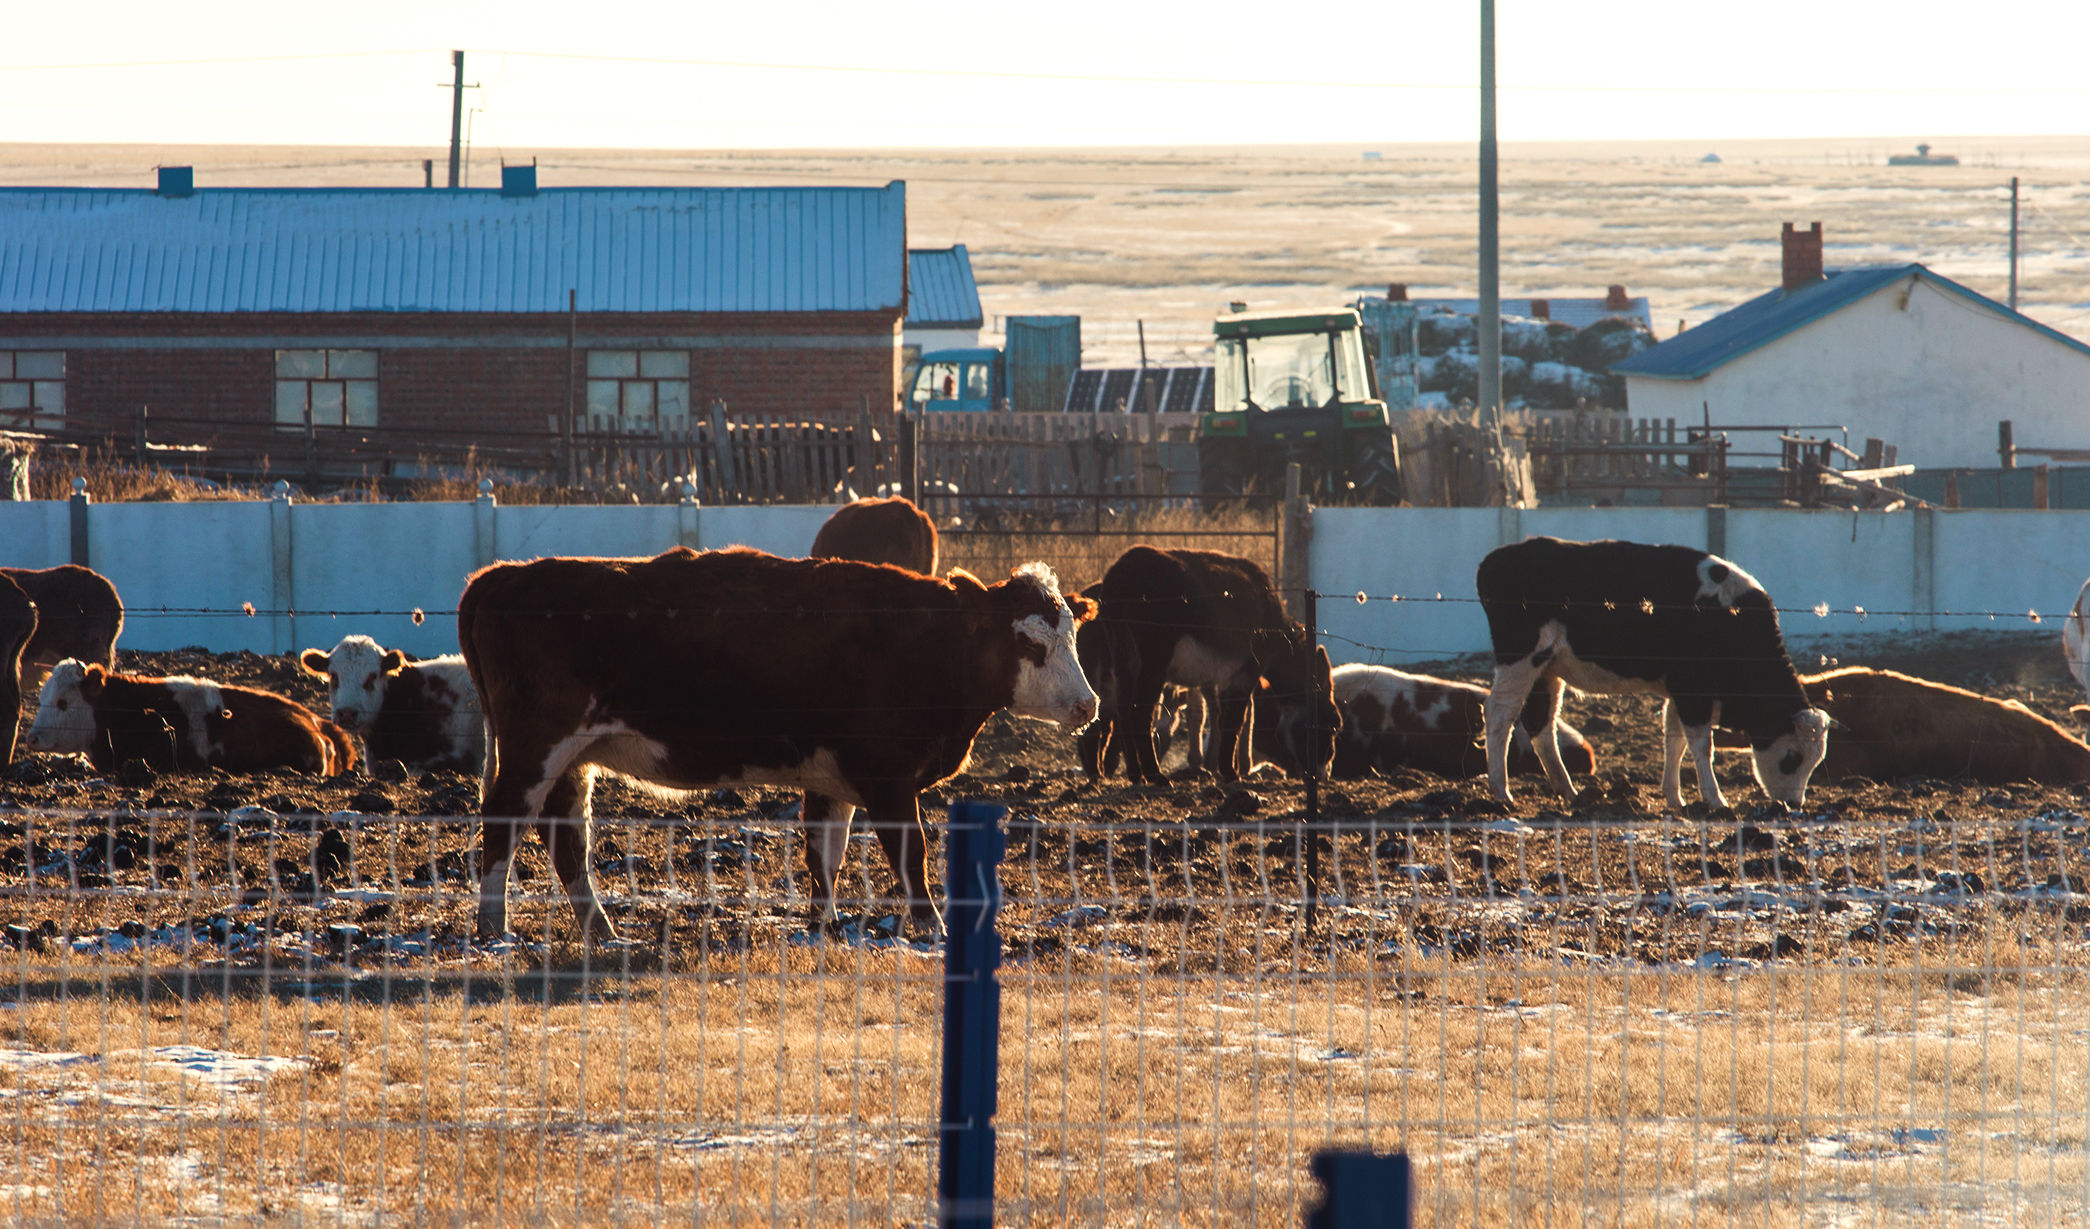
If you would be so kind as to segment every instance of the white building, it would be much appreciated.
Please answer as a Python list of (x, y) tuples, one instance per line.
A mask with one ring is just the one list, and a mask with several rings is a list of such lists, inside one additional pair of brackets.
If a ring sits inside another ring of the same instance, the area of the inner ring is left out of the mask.
[[(1698, 423), (1708, 412), (1714, 426), (1842, 425), (1855, 449), (1872, 436), (1898, 447), (1900, 461), (1926, 468), (1996, 466), (1999, 420), (2012, 420), (2017, 444), (2031, 448), (2090, 447), (2090, 347), (1915, 263), (1823, 271), (1820, 223), (1803, 232), (1786, 224), (1783, 286), (1613, 366), (1624, 377), (1630, 414)], [(1739, 450), (1775, 450), (1774, 439), (1737, 437)]]

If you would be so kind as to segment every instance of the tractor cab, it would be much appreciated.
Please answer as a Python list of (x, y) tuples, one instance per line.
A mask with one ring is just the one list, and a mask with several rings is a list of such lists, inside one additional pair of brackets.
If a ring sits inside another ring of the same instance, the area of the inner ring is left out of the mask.
[(1300, 461), (1308, 491), (1322, 501), (1385, 505), (1401, 500), (1398, 452), (1384, 402), (1379, 398), (1358, 312), (1344, 308), (1317, 313), (1236, 311), (1215, 320), (1215, 407), (1200, 420), (1200, 461), (1203, 489), (1208, 495), (1280, 494), (1286, 464)]
[(991, 348), (967, 348), (933, 351), (921, 356), (906, 397), (906, 408), (916, 410), (977, 412), (996, 409), (1007, 394), (1001, 386), (1002, 351)]

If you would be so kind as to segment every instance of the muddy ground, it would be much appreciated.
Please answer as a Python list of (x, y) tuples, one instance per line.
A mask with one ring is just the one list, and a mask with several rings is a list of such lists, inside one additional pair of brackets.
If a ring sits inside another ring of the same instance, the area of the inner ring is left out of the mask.
[[(1722, 778), (1738, 813), (1665, 815), (1660, 795), (1656, 707), (1643, 698), (1579, 697), (1567, 713), (1602, 749), (1598, 776), (1570, 809), (1530, 779), (1507, 812), (1489, 801), (1484, 784), (1407, 771), (1322, 787), (1319, 879), (1310, 886), (1300, 833), (1303, 784), (1271, 779), (1229, 789), (1202, 777), (1156, 786), (1090, 785), (1074, 766), (1071, 734), (999, 716), (985, 730), (968, 773), (925, 798), (925, 815), (950, 798), (995, 799), (1011, 808), (1003, 934), (1015, 959), (1098, 953), (1174, 970), (1248, 972), (1357, 959), (1480, 958), (1500, 953), (1725, 967), (1755, 962), (1879, 960), (1943, 945), (1974, 960), (1973, 945), (2079, 946), (2090, 914), (2084, 841), (2090, 786), (1993, 785), (1937, 779), (1816, 783), (1800, 813), (1765, 808), (1740, 753), (1724, 756)], [(244, 777), (97, 773), (75, 758), (22, 755), (0, 777), (0, 950), (120, 954), (165, 947), (201, 965), (343, 971), (495, 960), (468, 947), (473, 905), (476, 777), (460, 773), (411, 774), (388, 764), (333, 782), (288, 772)], [(598, 867), (611, 913), (645, 958), (675, 965), (710, 952), (806, 940), (802, 854), (786, 791), (732, 788), (672, 801), (609, 781), (597, 791)], [(1947, 634), (1843, 657), (2019, 699), (2062, 722), (2076, 694), (2053, 637)], [(192, 652), (120, 654), (123, 669), (192, 674), (280, 691), (324, 712), (325, 696), (291, 659)], [(521, 959), (577, 960), (571, 919), (534, 837), (519, 860)], [(893, 942), (892, 880), (874, 841), (860, 832), (849, 854), (844, 896), (855, 942)]]

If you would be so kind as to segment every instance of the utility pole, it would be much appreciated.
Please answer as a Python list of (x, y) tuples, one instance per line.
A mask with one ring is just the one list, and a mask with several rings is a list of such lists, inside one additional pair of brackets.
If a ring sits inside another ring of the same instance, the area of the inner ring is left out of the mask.
[(448, 187), (454, 189), (459, 187), (462, 128), (462, 95), (464, 88), (464, 50), (453, 50), (452, 54), (454, 74), (452, 89), (453, 93), (453, 103), (448, 170)]
[(2013, 176), (2010, 181), (2011, 195), (2009, 249), (2009, 283), (2008, 306), (2013, 311), (2018, 309), (2019, 267), (2019, 177)]
[(1499, 424), (1501, 417), (1500, 308), (1499, 265), (1499, 210), (1497, 157), (1494, 0), (1481, 0), (1480, 65), (1481, 81), (1479, 217), (1479, 300), (1476, 321), (1479, 357), (1478, 402), (1485, 421)]

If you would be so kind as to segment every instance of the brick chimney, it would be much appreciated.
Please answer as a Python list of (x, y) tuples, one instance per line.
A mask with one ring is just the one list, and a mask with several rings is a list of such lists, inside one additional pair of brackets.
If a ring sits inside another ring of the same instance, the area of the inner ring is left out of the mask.
[(1406, 283), (1389, 283), (1386, 298), (1391, 302), (1404, 302), (1408, 300), (1408, 289)]
[(1783, 223), (1782, 288), (1788, 294), (1822, 280), (1824, 276), (1822, 224), (1816, 220), (1806, 232), (1798, 231), (1793, 223)]
[(1550, 300), (1542, 298), (1535, 298), (1530, 301), (1530, 317), (1539, 320), (1550, 320)]
[(1608, 287), (1605, 303), (1606, 310), (1614, 312), (1630, 310), (1632, 305), (1625, 286), (1620, 284), (1613, 284)]

